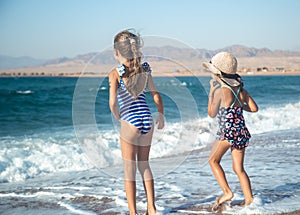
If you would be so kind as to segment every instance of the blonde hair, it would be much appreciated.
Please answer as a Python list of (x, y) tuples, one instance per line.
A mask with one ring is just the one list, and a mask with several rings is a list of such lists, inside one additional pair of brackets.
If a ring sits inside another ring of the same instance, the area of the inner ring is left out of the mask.
[(132, 62), (132, 67), (130, 68), (131, 74), (132, 75), (136, 74), (137, 73), (143, 72), (143, 67), (141, 66), (141, 62), (142, 54), (141, 50), (143, 43), (142, 39), (138, 33), (133, 33), (133, 29), (129, 29), (119, 32), (114, 38), (114, 49), (118, 50), (122, 57), (123, 57), (127, 60)]

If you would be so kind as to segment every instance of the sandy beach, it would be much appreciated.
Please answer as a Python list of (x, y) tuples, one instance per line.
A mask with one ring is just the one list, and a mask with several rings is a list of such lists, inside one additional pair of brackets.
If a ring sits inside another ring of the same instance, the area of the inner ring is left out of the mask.
[[(107, 77), (109, 73), (96, 73), (80, 72), (80, 69), (71, 69), (72, 72), (63, 72), (63, 73), (58, 71), (50, 72), (39, 72), (44, 69), (34, 68), (30, 68), (32, 69), (11, 70), (3, 72), (0, 71), (0, 77)], [(199, 70), (194, 71), (171, 72), (166, 71), (164, 72), (153, 72), (152, 75), (154, 77), (180, 77), (203, 76), (208, 76), (212, 75), (208, 72), (200, 70)], [(276, 71), (268, 72), (247, 72), (249, 73), (241, 72), (237, 72), (242, 76), (295, 76), (299, 76), (300, 74), (300, 70), (295, 70), (289, 71), (290, 70), (283, 72), (274, 72)], [(69, 70), (65, 70), (63, 71), (67, 71)]]
[[(69, 62), (55, 64), (51, 64), (37, 67), (0, 70), (0, 77), (106, 77), (111, 70), (117, 67), (117, 64), (98, 64), (86, 63), (79, 61), (71, 61)], [(300, 57), (265, 57), (245, 58), (238, 58), (239, 63), (238, 72), (241, 76), (260, 75), (300, 75), (300, 66), (299, 68)], [(166, 60), (158, 61), (150, 59), (146, 61), (150, 64), (152, 70), (152, 74), (154, 77), (183, 76), (208, 76), (211, 74), (204, 70), (201, 65), (203, 61), (208, 61), (208, 59), (202, 60), (197, 59), (185, 60)]]

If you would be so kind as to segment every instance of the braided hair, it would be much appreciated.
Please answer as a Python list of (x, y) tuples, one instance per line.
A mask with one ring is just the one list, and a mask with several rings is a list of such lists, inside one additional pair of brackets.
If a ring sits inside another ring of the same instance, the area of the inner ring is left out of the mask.
[(114, 49), (118, 50), (122, 56), (123, 57), (127, 60), (131, 62), (131, 68), (129, 68), (130, 72), (130, 76), (135, 74), (138, 73), (143, 72), (143, 69), (141, 65), (141, 59), (143, 55), (142, 54), (141, 50), (143, 43), (142, 39), (140, 38), (139, 34), (131, 32), (133, 31), (132, 29), (128, 29), (120, 32), (114, 38)]
[(142, 66), (141, 62), (142, 54), (141, 50), (142, 44), (142, 40), (138, 33), (133, 33), (131, 29), (125, 30), (117, 34), (114, 38), (114, 49), (118, 50), (121, 56), (127, 60), (130, 64), (130, 68), (128, 68), (122, 76), (127, 78), (125, 85), (130, 94), (136, 99), (141, 93), (145, 90), (148, 78), (148, 75), (145, 70)]

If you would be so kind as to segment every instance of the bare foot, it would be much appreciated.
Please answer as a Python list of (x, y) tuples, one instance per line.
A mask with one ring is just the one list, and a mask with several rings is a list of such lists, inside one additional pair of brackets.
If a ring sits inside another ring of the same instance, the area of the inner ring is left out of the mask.
[(223, 196), (217, 198), (212, 208), (213, 210), (217, 210), (219, 206), (220, 206), (224, 203), (228, 201), (232, 201), (231, 200), (233, 197), (234, 196), (233, 193), (229, 192), (231, 193), (224, 194)]
[(150, 210), (146, 211), (145, 215), (155, 215), (156, 214), (156, 210)]
[(250, 205), (253, 201), (253, 198), (249, 200), (245, 200), (245, 202), (241, 203), (240, 206), (246, 206)]
[(218, 198), (217, 197), (216, 203), (217, 201), (219, 205), (220, 205), (226, 202), (231, 200), (233, 197), (234, 196), (233, 193), (230, 192), (230, 193), (225, 194), (222, 196)]

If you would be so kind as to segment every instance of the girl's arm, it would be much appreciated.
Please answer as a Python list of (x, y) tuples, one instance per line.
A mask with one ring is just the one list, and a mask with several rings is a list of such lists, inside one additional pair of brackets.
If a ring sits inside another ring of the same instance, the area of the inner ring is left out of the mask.
[(121, 120), (120, 119), (117, 97), (117, 93), (118, 79), (115, 70), (112, 70), (109, 75), (109, 84), (110, 88), (109, 89), (109, 103), (110, 109), (112, 113), (117, 120)]
[(210, 89), (208, 101), (208, 115), (213, 118), (217, 115), (221, 100), (220, 93), (221, 95), (221, 88), (220, 90), (219, 85), (215, 85), (213, 84), (217, 81), (214, 78), (210, 80)]
[(154, 84), (152, 76), (149, 73), (148, 83), (148, 87), (149, 91), (153, 98), (154, 102), (155, 103), (159, 114), (156, 120), (156, 124), (158, 124), (158, 129), (162, 129), (164, 126), (164, 112), (163, 101), (159, 93), (156, 88), (155, 84)]
[(258, 111), (258, 107), (255, 101), (254, 100), (244, 88), (243, 90), (243, 100), (244, 104), (243, 108), (245, 111), (252, 112), (256, 112)]

